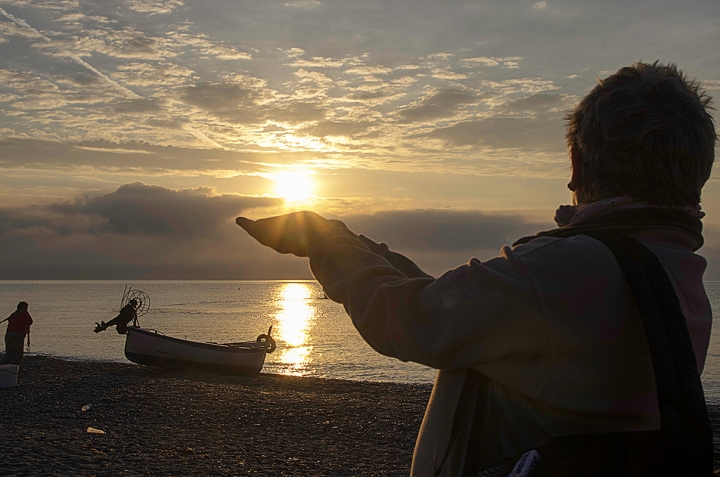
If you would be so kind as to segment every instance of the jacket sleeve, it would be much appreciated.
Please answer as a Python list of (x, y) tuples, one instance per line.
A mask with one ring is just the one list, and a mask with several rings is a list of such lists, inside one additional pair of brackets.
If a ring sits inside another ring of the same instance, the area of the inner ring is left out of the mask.
[(393, 251), (389, 250), (388, 246), (384, 243), (378, 243), (371, 239), (361, 234), (358, 237), (363, 244), (371, 251), (383, 257), (395, 268), (400, 271), (409, 278), (432, 278), (432, 276), (426, 273), (416, 264), (411, 260), (403, 255)]
[(427, 276), (410, 278), (383, 256), (373, 252), (352, 232), (337, 228), (315, 237), (308, 250), (311, 270), (330, 298), (343, 304), (360, 334), (377, 352), (406, 361), (413, 361), (438, 369), (452, 369), (479, 365), (501, 359), (528, 359), (547, 349), (547, 326), (531, 280), (523, 265), (510, 249), (505, 246), (502, 256), (485, 263), (472, 259), (468, 264), (447, 272), (437, 279)]

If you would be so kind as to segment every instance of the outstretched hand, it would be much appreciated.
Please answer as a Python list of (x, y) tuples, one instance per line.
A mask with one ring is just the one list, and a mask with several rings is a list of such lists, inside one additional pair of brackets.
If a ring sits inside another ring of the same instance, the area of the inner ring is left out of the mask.
[(335, 220), (328, 220), (313, 212), (303, 211), (253, 221), (244, 217), (237, 217), (236, 223), (262, 244), (272, 248), (281, 253), (288, 253), (303, 257), (307, 256), (307, 248), (310, 241), (317, 234), (333, 227), (341, 227), (346, 228), (342, 222)]

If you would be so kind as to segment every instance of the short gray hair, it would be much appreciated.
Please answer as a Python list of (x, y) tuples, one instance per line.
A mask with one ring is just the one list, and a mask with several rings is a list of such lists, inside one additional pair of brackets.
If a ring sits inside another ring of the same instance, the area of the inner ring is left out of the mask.
[(712, 115), (711, 99), (695, 80), (689, 78), (673, 64), (661, 64), (657, 61), (651, 64), (640, 62), (620, 69), (614, 74), (598, 81), (598, 85), (566, 117), (568, 146), (577, 148), (581, 165), (581, 181), (579, 185), (586, 201), (590, 202), (621, 195), (628, 195), (656, 205), (678, 206), (699, 204), (701, 190), (711, 173), (717, 136)]

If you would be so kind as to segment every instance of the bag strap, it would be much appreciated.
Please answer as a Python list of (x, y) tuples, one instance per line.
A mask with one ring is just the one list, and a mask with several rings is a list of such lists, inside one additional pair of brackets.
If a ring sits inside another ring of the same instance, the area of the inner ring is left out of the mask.
[[(672, 460), (677, 467), (688, 471), (686, 475), (713, 475), (713, 449), (712, 432), (692, 341), (673, 285), (658, 258), (649, 248), (630, 236), (611, 237), (587, 233), (581, 233), (601, 242), (612, 252), (629, 283), (639, 308), (653, 363), (660, 414), (662, 435), (670, 436), (672, 444), (669, 451), (673, 456), (664, 456), (668, 461)], [(472, 416), (472, 424), (465, 459), (464, 475), (475, 475), (480, 471), (477, 454), (485, 395), (480, 389), (476, 402), (468, 403), (470, 394), (481, 385), (484, 376), (474, 370), (468, 370), (455, 413), (450, 439), (443, 459), (435, 475), (439, 474), (456, 441), (459, 427), (466, 417)], [(612, 446), (622, 441), (623, 433), (585, 435), (574, 444), (581, 453), (585, 441), (592, 443), (607, 442)], [(558, 457), (568, 442), (573, 442), (572, 435), (570, 440), (557, 439), (557, 444), (548, 443), (545, 448), (554, 446), (561, 450), (552, 452)], [(637, 435), (627, 440), (658, 439), (657, 435), (631, 433)]]
[(613, 252), (631, 287), (639, 308), (651, 354), (655, 376), (661, 423), (661, 430), (673, 434), (679, 447), (676, 457), (687, 461), (689, 469), (696, 468), (712, 476), (713, 469), (713, 449), (712, 432), (696, 358), (690, 335), (675, 289), (659, 259), (651, 250), (636, 239), (628, 236), (610, 238), (594, 234), (589, 236), (601, 242)]

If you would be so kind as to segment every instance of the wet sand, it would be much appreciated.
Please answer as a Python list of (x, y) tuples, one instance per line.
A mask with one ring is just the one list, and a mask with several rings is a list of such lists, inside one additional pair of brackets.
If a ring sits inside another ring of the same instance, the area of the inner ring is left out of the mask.
[[(244, 475), (271, 476), (408, 476), (414, 443), (431, 387), (427, 385), (371, 383), (262, 374), (258, 377), (226, 376), (173, 372), (130, 364), (73, 362), (33, 355), (24, 359), (17, 388), (0, 388), (0, 475), (37, 476), (97, 476), (144, 475), (221, 476)], [(720, 406), (709, 406), (718, 450), (720, 441)], [(87, 433), (89, 427), (101, 430), (104, 434)]]

